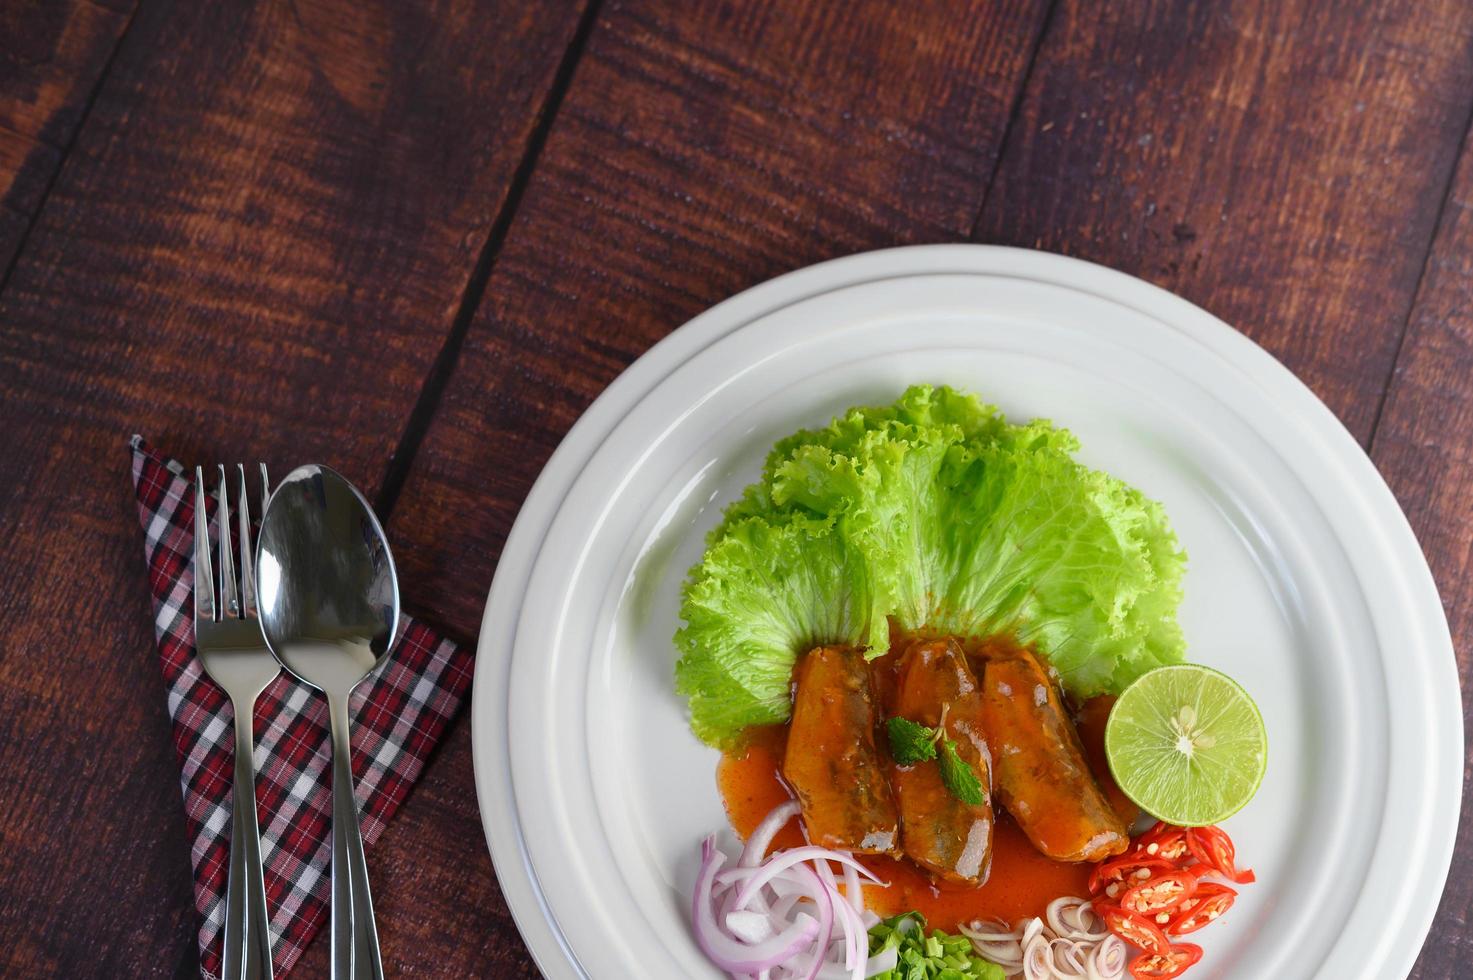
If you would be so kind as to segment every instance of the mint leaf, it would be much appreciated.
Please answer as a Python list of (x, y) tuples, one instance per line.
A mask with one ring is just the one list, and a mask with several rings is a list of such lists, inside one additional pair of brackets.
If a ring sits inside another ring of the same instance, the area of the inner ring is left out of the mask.
[(902, 717), (892, 717), (886, 722), (892, 756), (899, 765), (909, 765), (936, 758), (935, 742), (937, 737), (936, 730)]
[(985, 798), (981, 784), (971, 767), (959, 756), (955, 742), (947, 736), (941, 740), (941, 751), (938, 762), (943, 783), (956, 799), (968, 804), (978, 805), (983, 803)]

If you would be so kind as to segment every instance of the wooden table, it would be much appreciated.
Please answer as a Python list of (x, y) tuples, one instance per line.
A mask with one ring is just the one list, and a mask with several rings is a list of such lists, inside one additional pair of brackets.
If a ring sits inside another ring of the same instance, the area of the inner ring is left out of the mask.
[[(920, 242), (983, 240), (1086, 257), (1163, 285), (1235, 324), (1305, 379), (1373, 457), (1410, 517), (1437, 575), (1465, 671), (1473, 639), (1473, 508), (1473, 6), (1458, 1), (1097, 4), (1080, 0), (944, 3), (621, 0), (4, 0), (0, 27), (0, 976), (182, 976), (198, 970), (184, 823), (150, 623), (139, 532), (126, 475), (125, 438), (136, 430), (188, 460), (331, 460), (374, 496), (394, 542), (408, 602), (472, 641), (499, 550), (534, 476), (576, 416), (638, 354), (704, 307), (778, 273), (855, 251)], [(534, 975), (498, 889), (476, 811), (467, 722), (462, 718), (370, 860), (386, 962), (392, 975)], [(1473, 827), (1464, 821), (1451, 879), (1416, 976), (1463, 976), (1473, 955)], [(299, 975), (325, 975), (327, 944), (317, 941)]]

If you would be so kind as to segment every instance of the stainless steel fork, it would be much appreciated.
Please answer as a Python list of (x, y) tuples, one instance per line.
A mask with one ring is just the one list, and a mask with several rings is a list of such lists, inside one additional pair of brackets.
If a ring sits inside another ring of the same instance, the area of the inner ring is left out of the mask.
[[(230, 860), (225, 914), (223, 980), (269, 980), (273, 976), (269, 919), (266, 903), (255, 792), (253, 713), (257, 697), (280, 669), (264, 640), (257, 613), (256, 585), (245, 469), (238, 463), (238, 539), (241, 571), (238, 590), (235, 575), (225, 466), (218, 467), (216, 523), (218, 532), (219, 577), (218, 602), (212, 570), (203, 471), (195, 468), (195, 643), (206, 671), (227, 693), (234, 709), (235, 753)], [(269, 494), (266, 467), (260, 464), (262, 514)]]

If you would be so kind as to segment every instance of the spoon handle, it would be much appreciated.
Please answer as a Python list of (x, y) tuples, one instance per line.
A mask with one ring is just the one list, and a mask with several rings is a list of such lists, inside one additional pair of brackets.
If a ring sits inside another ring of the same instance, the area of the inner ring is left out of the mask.
[(346, 697), (330, 697), (329, 706), (333, 750), (332, 917), (331, 973), (334, 980), (383, 980), (383, 971), (354, 791)]
[(271, 980), (273, 974), (269, 919), (266, 902), (256, 803), (253, 755), (253, 720), (254, 698), (235, 700), (235, 751), (230, 860), (227, 887), (223, 980)]

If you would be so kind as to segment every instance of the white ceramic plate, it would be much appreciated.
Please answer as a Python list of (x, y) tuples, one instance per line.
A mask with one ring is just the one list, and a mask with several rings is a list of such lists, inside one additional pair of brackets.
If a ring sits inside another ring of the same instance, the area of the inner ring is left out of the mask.
[(1162, 500), (1191, 559), (1182, 614), (1191, 659), (1222, 668), (1242, 682), (1261, 706), (1271, 741), (1267, 776), (1255, 800), (1227, 825), (1260, 883), (1244, 889), (1233, 914), (1199, 935), (1207, 954), (1195, 977), (1393, 977), (1411, 968), (1446, 879), (1459, 809), (1463, 742), (1458, 680), (1444, 613), (1423, 556), (1397, 504), (1365, 455), (1323, 404), (1268, 354), (1207, 313), (1144, 282), (1089, 264), (1043, 253), (979, 246), (930, 246), (858, 255), (786, 275), (718, 305), (661, 342), (619, 378), (572, 429), (528, 496), (500, 562), (482, 626), (473, 707), (475, 765), (481, 810), (500, 883), (538, 964), (549, 977), (717, 977), (692, 942), (687, 910), (700, 837), (726, 823), (713, 778), (718, 755), (690, 735), (672, 680), (679, 586), (722, 507), (756, 476), (769, 445), (795, 428), (821, 424), (848, 405), (889, 402), (912, 382), (950, 383), (998, 404), (1013, 418), (1049, 417), (1079, 435), (1083, 457)]

